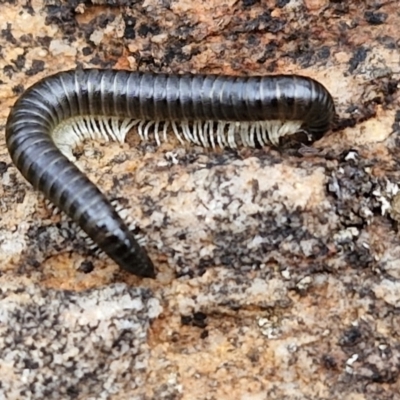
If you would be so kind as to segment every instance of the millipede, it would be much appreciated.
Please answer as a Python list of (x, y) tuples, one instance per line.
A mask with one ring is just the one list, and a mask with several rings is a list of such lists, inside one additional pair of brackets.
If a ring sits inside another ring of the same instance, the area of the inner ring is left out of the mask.
[(74, 163), (73, 148), (86, 139), (102, 139), (122, 142), (134, 126), (142, 140), (154, 139), (157, 144), (168, 140), (168, 135), (175, 135), (182, 144), (186, 141), (209, 148), (247, 146), (251, 147), (269, 145), (279, 147), (283, 141), (300, 132), (305, 135), (306, 142), (310, 143), (320, 138), (331, 128), (335, 112), (334, 102), (328, 90), (320, 83), (310, 78), (296, 75), (254, 76), (245, 77), (196, 74), (192, 75), (156, 74), (115, 70), (86, 69), (60, 72), (39, 81), (24, 92), (11, 109), (6, 126), (7, 147), (14, 164), (30, 184), (76, 223), (98, 247), (123, 269), (142, 277), (155, 277), (155, 268), (145, 249), (140, 246), (133, 233), (107, 198)]

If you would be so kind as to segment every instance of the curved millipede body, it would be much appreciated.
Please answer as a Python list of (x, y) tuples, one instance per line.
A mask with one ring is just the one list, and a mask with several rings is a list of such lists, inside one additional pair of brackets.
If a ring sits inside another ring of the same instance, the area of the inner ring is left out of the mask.
[(71, 149), (85, 138), (101, 138), (123, 141), (127, 132), (136, 125), (141, 139), (147, 139), (151, 133), (158, 143), (166, 139), (170, 128), (181, 142), (185, 140), (207, 147), (236, 147), (238, 143), (247, 146), (262, 145), (268, 143), (278, 146), (281, 139), (300, 131), (305, 132), (310, 141), (318, 139), (330, 128), (334, 115), (334, 103), (330, 94), (321, 84), (309, 78), (291, 75), (241, 77), (206, 75), (177, 75), (151, 74), (123, 71), (90, 69), (62, 72), (41, 80), (30, 88), (21, 96), (12, 109), (6, 125), (6, 137), (8, 149), (13, 161), (24, 177), (53, 203), (75, 221), (97, 245), (121, 267), (139, 276), (154, 277), (154, 267), (146, 252), (138, 243), (130, 230), (104, 195), (71, 161), (73, 157)]

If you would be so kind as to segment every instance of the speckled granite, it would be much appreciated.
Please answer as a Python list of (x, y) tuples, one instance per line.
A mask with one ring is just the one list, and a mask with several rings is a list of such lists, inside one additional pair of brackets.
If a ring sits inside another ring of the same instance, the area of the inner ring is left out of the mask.
[(0, 399), (21, 398), (43, 398), (54, 399), (67, 398), (106, 399), (117, 393), (128, 393), (139, 398), (144, 396), (149, 356), (148, 335), (149, 321), (158, 316), (162, 310), (157, 299), (152, 298), (149, 289), (128, 287), (124, 284), (115, 284), (83, 292), (59, 291), (52, 289), (42, 289), (25, 278), (16, 281), (3, 278), (1, 284), (0, 334), (1, 376)]
[(109, 259), (99, 259), (89, 252), (84, 241), (71, 233), (68, 222), (51, 212), (11, 164), (4, 143), (0, 140), (0, 372), (0, 399), (32, 398), (99, 399), (326, 399), (373, 400), (400, 399), (400, 373), (399, 309), (400, 305), (399, 168), (400, 103), (398, 89), (400, 68), (398, 3), (392, 1), (254, 0), (232, 1), (104, 1), (88, 2), (52, 0), (10, 1), (0, 3), (0, 136), (10, 107), (24, 89), (47, 74), (79, 66), (125, 68), (146, 71), (246, 74), (298, 73), (318, 79), (330, 90), (336, 100), (338, 116), (334, 131), (313, 146), (294, 153), (269, 149), (212, 151), (189, 145), (183, 147), (172, 141), (157, 148), (154, 143), (140, 143), (133, 132), (123, 146), (112, 143), (88, 144), (77, 150), (78, 162), (95, 182), (127, 209), (148, 242), (146, 246), (158, 270), (157, 280), (141, 280), (120, 271)]

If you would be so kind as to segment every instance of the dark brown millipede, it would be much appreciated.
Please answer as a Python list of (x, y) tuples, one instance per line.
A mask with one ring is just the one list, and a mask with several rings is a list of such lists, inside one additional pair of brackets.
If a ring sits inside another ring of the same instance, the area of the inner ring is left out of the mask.
[(7, 120), (6, 131), (7, 146), (13, 162), (27, 180), (48, 199), (71, 218), (100, 248), (122, 268), (138, 276), (155, 277), (154, 267), (146, 252), (138, 243), (134, 236), (115, 209), (102, 193), (73, 163), (72, 148), (86, 138), (102, 138), (123, 141), (128, 131), (136, 125), (141, 139), (147, 139), (152, 134), (157, 143), (167, 140), (169, 127), (181, 142), (188, 141), (207, 147), (227, 147), (263, 145), (269, 143), (278, 147), (280, 140), (300, 131), (305, 132), (310, 142), (319, 138), (330, 129), (335, 112), (333, 99), (324, 86), (310, 78), (294, 75), (260, 76), (242, 77), (207, 75), (170, 75), (111, 70), (88, 69), (61, 72), (41, 80), (25, 91), (13, 107)]

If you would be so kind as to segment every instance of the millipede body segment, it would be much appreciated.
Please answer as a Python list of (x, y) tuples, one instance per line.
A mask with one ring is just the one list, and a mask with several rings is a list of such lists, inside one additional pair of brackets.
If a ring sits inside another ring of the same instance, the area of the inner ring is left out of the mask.
[(239, 145), (250, 146), (269, 144), (279, 146), (281, 140), (303, 131), (310, 142), (320, 138), (330, 129), (335, 112), (333, 99), (325, 87), (313, 79), (294, 75), (260, 76), (242, 77), (207, 75), (177, 75), (151, 74), (125, 71), (89, 69), (61, 72), (40, 81), (24, 92), (12, 109), (7, 121), (6, 130), (7, 147), (14, 163), (28, 181), (69, 217), (110, 257), (122, 268), (138, 276), (155, 277), (154, 267), (146, 252), (138, 243), (133, 234), (104, 195), (73, 163), (72, 148), (86, 138), (101, 138), (123, 142), (127, 133), (135, 126), (144, 141), (152, 135), (158, 144), (166, 140), (171, 131), (181, 142), (188, 141), (207, 147), (235, 147)]

